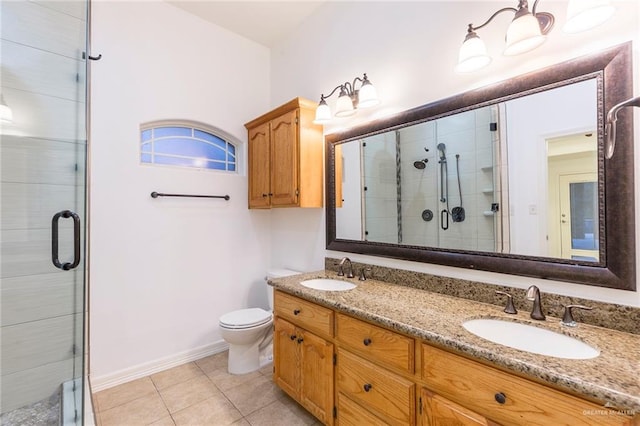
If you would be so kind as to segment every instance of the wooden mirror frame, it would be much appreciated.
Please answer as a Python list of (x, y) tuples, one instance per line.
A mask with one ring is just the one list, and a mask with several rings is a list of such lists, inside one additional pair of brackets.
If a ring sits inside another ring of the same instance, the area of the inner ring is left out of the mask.
[[(326, 249), (331, 250), (392, 258), (569, 282), (626, 290), (636, 290), (633, 134), (633, 116), (630, 107), (619, 112), (616, 151), (610, 160), (604, 160), (604, 118), (612, 106), (633, 96), (632, 83), (632, 54), (631, 41), (598, 53), (575, 59), (418, 107), (346, 130), (326, 135)], [(598, 96), (598, 171), (600, 258), (597, 264), (574, 260), (496, 253), (435, 248), (341, 239), (336, 238), (336, 218), (335, 145), (389, 131), (554, 88), (586, 80), (597, 78)]]

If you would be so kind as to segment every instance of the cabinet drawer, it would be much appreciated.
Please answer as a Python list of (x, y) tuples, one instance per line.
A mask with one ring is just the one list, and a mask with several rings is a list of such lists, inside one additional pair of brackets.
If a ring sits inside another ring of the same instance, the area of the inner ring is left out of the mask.
[(423, 405), (422, 413), (427, 416), (423, 421), (425, 426), (499, 426), (484, 417), (438, 395), (434, 394), (423, 388), (421, 391), (421, 402)]
[(391, 424), (414, 424), (415, 418), (415, 384), (397, 375), (387, 371), (343, 349), (338, 349), (336, 380), (338, 390), (350, 398), (382, 418), (386, 419)]
[(387, 366), (396, 368), (409, 373), (414, 373), (414, 339), (403, 336), (399, 334), (371, 324), (337, 313), (337, 319), (336, 336), (338, 341), (366, 358), (377, 361)]
[[(466, 407), (495, 421), (506, 424), (549, 425), (575, 425), (630, 424), (630, 418), (622, 416), (591, 416), (583, 414), (585, 410), (601, 410), (602, 407), (584, 400), (450, 353), (423, 343), (422, 348), (422, 377), (426, 384), (434, 391), (461, 404)], [(496, 402), (504, 395), (504, 403)]]
[(277, 316), (285, 318), (304, 329), (326, 336), (333, 337), (333, 310), (325, 308), (276, 290), (274, 298), (274, 311)]
[(373, 426), (386, 426), (388, 424), (377, 417), (370, 412), (348, 398), (341, 393), (338, 393), (337, 401), (338, 417), (338, 426), (358, 426), (362, 425)]

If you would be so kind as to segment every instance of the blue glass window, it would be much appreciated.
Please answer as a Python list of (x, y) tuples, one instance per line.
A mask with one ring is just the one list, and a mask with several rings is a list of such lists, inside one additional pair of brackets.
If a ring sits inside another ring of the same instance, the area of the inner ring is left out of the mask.
[(164, 122), (147, 123), (141, 126), (141, 139), (140, 146), (141, 163), (157, 164), (234, 172), (237, 170), (236, 151), (236, 144), (230, 141), (231, 137), (220, 130), (193, 122), (172, 122), (168, 124)]

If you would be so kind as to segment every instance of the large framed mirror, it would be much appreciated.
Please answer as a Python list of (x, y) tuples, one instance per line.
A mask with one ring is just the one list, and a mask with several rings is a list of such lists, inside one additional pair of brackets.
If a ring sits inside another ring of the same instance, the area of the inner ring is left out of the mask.
[(609, 108), (632, 96), (631, 42), (606, 50), (425, 105), (389, 117), (326, 136), (327, 249), (570, 282), (628, 290), (636, 290), (633, 137), (632, 113), (623, 109), (619, 115), (616, 151), (611, 160), (604, 159), (604, 119)]

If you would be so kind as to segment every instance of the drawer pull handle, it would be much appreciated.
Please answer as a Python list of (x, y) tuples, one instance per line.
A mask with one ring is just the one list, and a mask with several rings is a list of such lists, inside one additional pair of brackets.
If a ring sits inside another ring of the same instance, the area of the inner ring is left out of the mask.
[(506, 401), (506, 397), (504, 393), (500, 392), (498, 393), (496, 393), (494, 397), (497, 403), (498, 402), (500, 404), (504, 404)]
[(365, 338), (367, 339), (364, 339), (363, 343), (365, 346), (369, 346), (372, 342), (373, 341), (369, 338)]
[(369, 392), (371, 390), (372, 386), (373, 385), (366, 383), (363, 387), (365, 392)]
[(303, 338), (298, 338), (297, 341), (298, 343), (302, 343), (303, 342)]
[(301, 311), (299, 309), (295, 309), (293, 312), (296, 316), (300, 314)]
[(290, 338), (292, 341), (296, 339), (297, 336), (295, 335), (291, 335)]

